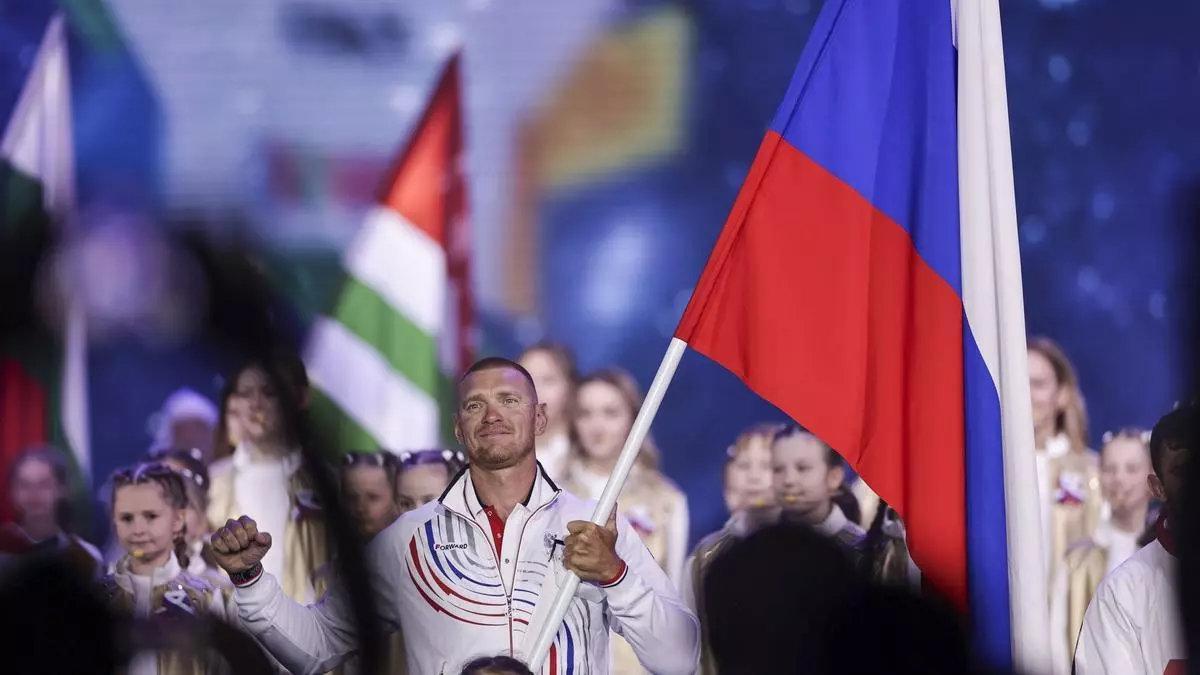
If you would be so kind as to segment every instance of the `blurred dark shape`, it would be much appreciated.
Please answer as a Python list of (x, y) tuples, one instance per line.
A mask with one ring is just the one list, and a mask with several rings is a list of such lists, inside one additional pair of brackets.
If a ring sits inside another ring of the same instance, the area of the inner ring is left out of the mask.
[[(1188, 655), (1187, 668), (1192, 675), (1200, 675), (1200, 574), (1195, 573), (1200, 568), (1200, 500), (1195, 497), (1196, 486), (1200, 485), (1200, 463), (1194, 458), (1198, 448), (1192, 446), (1187, 468), (1183, 504), (1172, 505), (1171, 525), (1180, 554), (1180, 575), (1179, 592), (1184, 635)], [(1183, 306), (1186, 311), (1182, 324), (1185, 331), (1185, 343), (1191, 346), (1186, 366), (1191, 373), (1188, 391), (1192, 392), (1191, 404), (1200, 404), (1200, 363), (1196, 349), (1200, 342), (1200, 276), (1195, 267), (1200, 258), (1200, 178), (1194, 178), (1183, 192), (1181, 216), (1179, 220), (1188, 236), (1188, 250), (1184, 254), (1188, 264), (1181, 265), (1183, 273), (1178, 282), (1181, 287), (1181, 297), (1187, 300)]]
[(224, 661), (230, 672), (248, 675), (265, 675), (276, 671), (254, 640), (233, 626), (207, 617), (174, 619), (170, 621), (126, 621), (112, 615), (89, 581), (77, 573), (65, 555), (29, 556), (18, 565), (5, 568), (0, 579), (0, 648), (5, 653), (3, 671), (26, 675), (97, 674), (109, 675), (127, 664), (134, 654), (143, 650), (168, 650), (181, 653), (203, 653), (213, 662)]
[(827, 538), (800, 524), (782, 523), (762, 529), (733, 544), (713, 561), (703, 587), (711, 648), (722, 675), (861, 673), (973, 673), (963, 628), (955, 614), (943, 605), (911, 595), (902, 588), (873, 586), (860, 574), (842, 550)]
[(854, 523), (858, 523), (862, 522), (862, 510), (858, 499), (849, 489), (845, 482), (835, 493), (832, 497), (832, 502), (841, 509), (843, 513), (850, 522)]
[(1187, 471), (1186, 483), (1189, 487), (1190, 494), (1186, 493), (1178, 515), (1174, 517), (1172, 532), (1178, 531), (1177, 543), (1180, 551), (1180, 598), (1184, 635), (1189, 656), (1188, 663), (1188, 672), (1194, 675), (1200, 675), (1200, 574), (1195, 573), (1200, 569), (1200, 512), (1200, 500), (1195, 497), (1195, 486), (1200, 485), (1200, 464), (1194, 456), (1197, 449), (1193, 448)]
[[(361, 672), (376, 673), (381, 662), (382, 642), (375, 603), (359, 537), (339, 499), (335, 479), (325, 459), (336, 456), (335, 447), (322, 430), (311, 425), (308, 418), (309, 382), (300, 354), (301, 323), (290, 303), (273, 289), (261, 263), (246, 249), (212, 242), (195, 232), (182, 237), (204, 274), (208, 289), (208, 330), (211, 338), (242, 364), (255, 363), (264, 369), (280, 399), (284, 426), (300, 450), (304, 470), (329, 535), (329, 550), (337, 552), (334, 563), (354, 612)], [(222, 441), (223, 424), (218, 426), (218, 444)], [(231, 380), (225, 387), (236, 386)]]
[(140, 652), (146, 650), (169, 652), (174, 659), (190, 660), (196, 656), (202, 656), (201, 662), (207, 667), (208, 672), (227, 672), (239, 675), (274, 675), (278, 672), (258, 644), (248, 635), (236, 627), (214, 618), (199, 614), (193, 617), (180, 617), (167, 620), (154, 620), (138, 619), (129, 621), (117, 619), (114, 624), (119, 663), (126, 663)]
[(52, 242), (52, 230), (48, 216), (42, 208), (42, 194), (40, 190), (23, 191), (0, 180), (0, 187), (8, 188), (0, 197), (5, 200), (0, 220), (0, 339), (36, 324), (36, 310), (34, 302), (35, 277), (42, 260), (47, 254)]
[(114, 621), (101, 601), (93, 595), (88, 580), (78, 575), (66, 560), (56, 556), (40, 556), (6, 570), (0, 580), (0, 653), (4, 654), (3, 671), (32, 675), (59, 675), (65, 673), (93, 673), (109, 675), (119, 662), (119, 655), (112, 640)]
[(532, 671), (524, 664), (516, 659), (506, 656), (495, 656), (478, 658), (465, 665), (460, 675), (533, 675)]
[(905, 529), (899, 514), (884, 501), (880, 500), (870, 527), (867, 531), (863, 546), (862, 572), (870, 579), (876, 583), (901, 587), (912, 582), (914, 576), (907, 544)]

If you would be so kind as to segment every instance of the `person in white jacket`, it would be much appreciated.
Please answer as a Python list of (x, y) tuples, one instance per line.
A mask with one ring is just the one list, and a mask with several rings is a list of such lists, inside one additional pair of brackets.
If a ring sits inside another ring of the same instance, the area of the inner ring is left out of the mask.
[(1078, 675), (1181, 675), (1187, 671), (1187, 654), (1178, 602), (1179, 559), (1171, 529), (1172, 509), (1183, 503), (1185, 474), (1195, 448), (1200, 444), (1200, 407), (1191, 404), (1168, 413), (1155, 426), (1150, 439), (1151, 461), (1154, 471), (1148, 479), (1152, 493), (1166, 504), (1156, 526), (1156, 538), (1102, 579), (1086, 612), (1075, 653), (1074, 672)]
[[(630, 642), (644, 668), (663, 675), (693, 673), (698, 659), (698, 623), (626, 519), (613, 519), (603, 528), (586, 521), (594, 506), (556, 487), (534, 458), (534, 438), (545, 429), (546, 419), (529, 374), (515, 362), (490, 357), (474, 364), (459, 382), (454, 434), (467, 450), (470, 462), (439, 499), (402, 516), (370, 542), (366, 553), (381, 622), (386, 630), (403, 629), (410, 673), (458, 673), (466, 662), (487, 654), (525, 658), (569, 569), (583, 580), (552, 645), (542, 674), (607, 673), (610, 628)], [(335, 666), (356, 649), (352, 611), (343, 594), (334, 588), (321, 603), (304, 607), (285, 597), (272, 575), (263, 573), (260, 561), (271, 545), (271, 534), (260, 532), (250, 517), (229, 521), (211, 537), (217, 562), (232, 575), (241, 622), (292, 673), (321, 673)]]

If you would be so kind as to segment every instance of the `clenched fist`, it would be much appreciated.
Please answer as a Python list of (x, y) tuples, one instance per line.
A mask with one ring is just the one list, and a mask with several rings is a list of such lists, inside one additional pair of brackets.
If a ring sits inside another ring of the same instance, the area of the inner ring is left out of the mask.
[(598, 526), (588, 521), (572, 521), (567, 524), (569, 535), (565, 538), (564, 566), (575, 573), (581, 580), (602, 583), (612, 580), (622, 573), (625, 564), (616, 553), (617, 530), (616, 525), (616, 511), (615, 507), (605, 527)]
[(236, 520), (228, 520), (225, 525), (212, 534), (211, 541), (214, 557), (218, 565), (231, 575), (239, 573), (249, 569), (260, 562), (270, 548), (272, 540), (270, 534), (258, 531), (255, 521), (249, 517), (244, 515)]

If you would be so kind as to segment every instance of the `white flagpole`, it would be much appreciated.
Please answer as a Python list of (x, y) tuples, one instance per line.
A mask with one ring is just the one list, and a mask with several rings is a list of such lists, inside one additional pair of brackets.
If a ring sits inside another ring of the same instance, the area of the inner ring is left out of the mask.
[[(677, 338), (672, 338), (623, 447), (615, 467), (598, 500), (590, 522), (602, 526), (606, 524), (657, 412), (663, 397), (673, 377), (680, 360), (687, 347), (687, 343)], [(556, 595), (549, 614), (546, 618), (529, 653), (528, 665), (535, 672), (539, 672), (554, 638), (581, 580), (571, 572)]]

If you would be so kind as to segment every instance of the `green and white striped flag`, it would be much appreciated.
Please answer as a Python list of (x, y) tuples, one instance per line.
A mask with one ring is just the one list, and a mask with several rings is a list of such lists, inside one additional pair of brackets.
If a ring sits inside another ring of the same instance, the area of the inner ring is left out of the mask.
[(329, 441), (336, 443), (338, 451), (433, 447), (445, 439), (451, 378), (471, 360), (472, 312), (469, 279), (469, 247), (460, 159), (462, 147), (458, 56), (448, 64), (418, 125), (384, 184), (382, 194), (343, 259), (347, 278), (332, 313), (317, 319), (308, 338), (305, 359), (315, 391), (311, 414)]
[[(58, 13), (50, 21), (28, 77), (0, 140), (0, 160), (2, 164), (3, 212), (0, 224), (6, 229), (36, 226), (47, 221), (59, 227), (60, 240), (68, 238), (75, 214), (75, 175), (67, 36), (64, 18)], [(25, 368), (23, 372), (53, 372), (54, 382), (40, 382), (35, 374), (26, 388), (30, 397), (46, 392), (57, 392), (57, 398), (39, 411), (37, 406), (25, 406), (27, 412), (45, 419), (3, 420), (4, 428), (20, 423), (32, 428), (41, 425), (49, 440), (60, 436), (70, 450), (83, 479), (88, 479), (91, 467), (87, 385), (87, 333), (83, 307), (68, 293), (61, 341), (62, 355), (56, 369)], [(22, 371), (14, 369), (9, 371), (19, 378)], [(40, 193), (40, 204), (30, 202)]]

